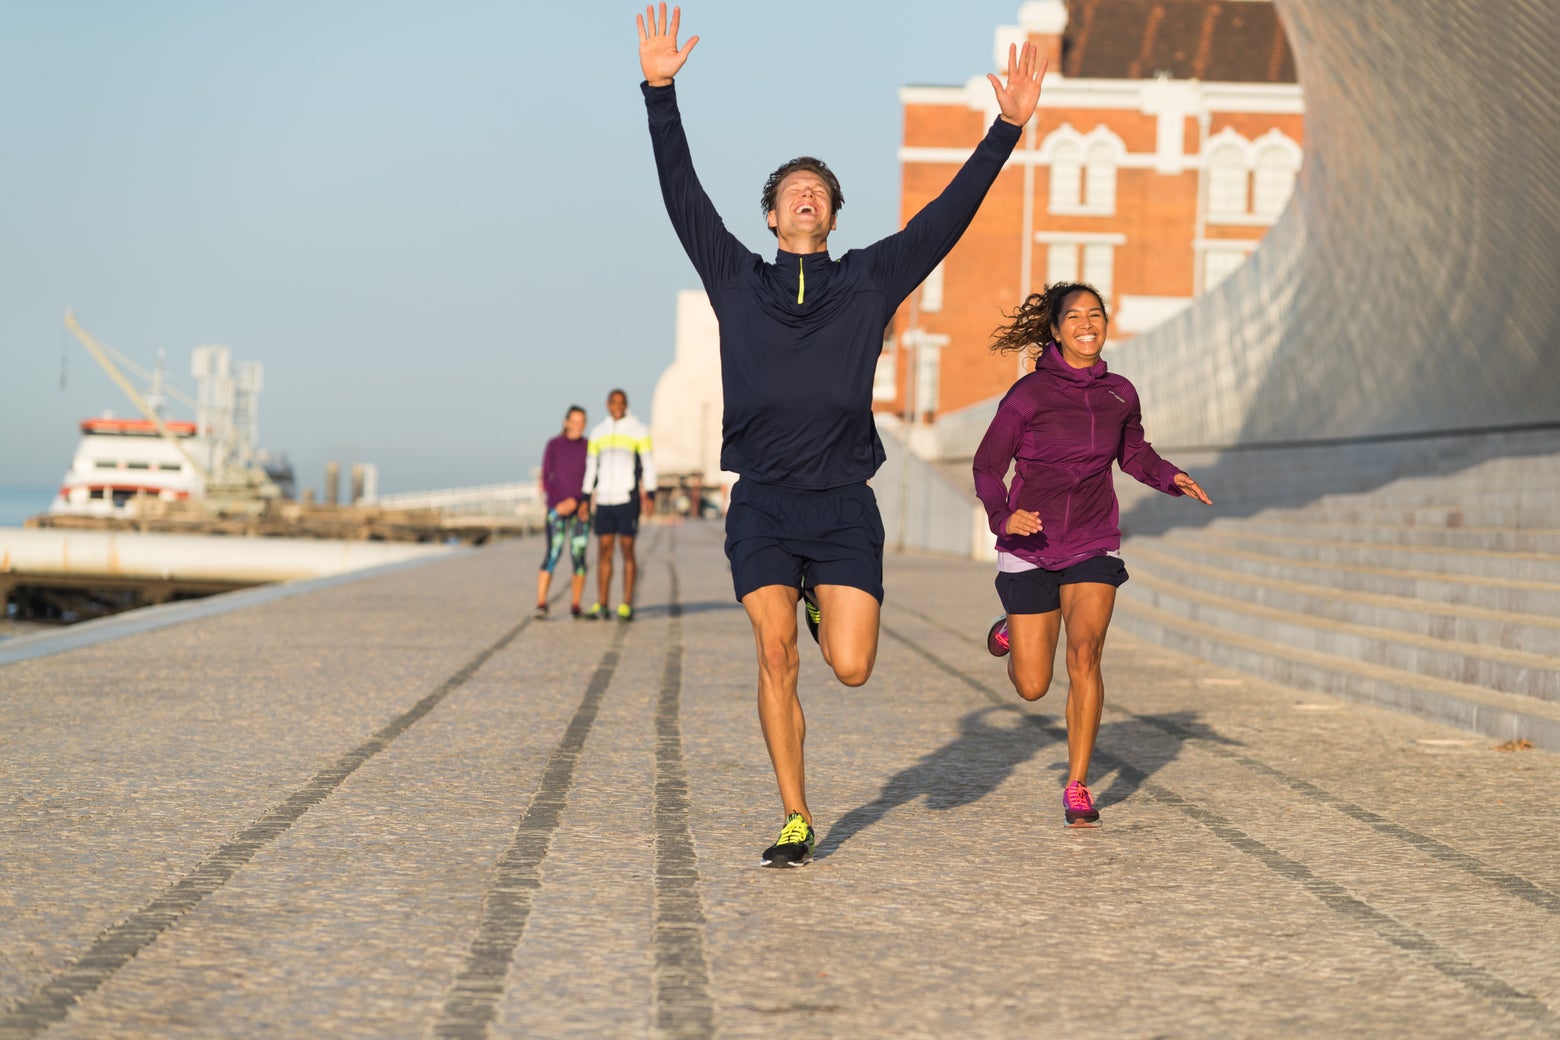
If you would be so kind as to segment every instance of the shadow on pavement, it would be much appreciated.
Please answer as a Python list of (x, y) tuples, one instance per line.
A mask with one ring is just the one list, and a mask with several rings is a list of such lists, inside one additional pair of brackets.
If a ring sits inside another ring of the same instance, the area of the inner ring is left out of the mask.
[[(1065, 751), (1066, 733), (1061, 718), (1023, 712), (1015, 706), (989, 706), (971, 711), (961, 718), (959, 736), (892, 776), (875, 799), (847, 812), (826, 830), (815, 851), (816, 858), (823, 859), (897, 808), (922, 797), (933, 811), (954, 809), (977, 802), (998, 788), (1018, 767), (1048, 745), (1056, 744), (1058, 761), (1049, 768), (1061, 776), (1052, 793), (1037, 791), (1035, 797), (1053, 801), (1060, 821), (1060, 795), (1067, 768)], [(1175, 712), (1156, 715), (1138, 715), (1101, 725), (1091, 783), (1096, 804), (1103, 808), (1129, 799), (1151, 775), (1177, 758), (1187, 740), (1205, 740), (1225, 744), (1239, 744), (1209, 729), (1194, 712)], [(1118, 760), (1129, 764), (1131, 768), (1113, 768), (1106, 764)], [(1000, 715), (1011, 724), (992, 724), (992, 715)]]

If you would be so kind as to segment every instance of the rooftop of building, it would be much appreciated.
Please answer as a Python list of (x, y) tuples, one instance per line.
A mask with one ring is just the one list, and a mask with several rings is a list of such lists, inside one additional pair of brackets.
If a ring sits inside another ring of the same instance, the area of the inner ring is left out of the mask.
[(1144, 79), (1161, 76), (1202, 81), (1281, 84), (1297, 82), (1294, 59), (1273, 3), (1230, 0), (1067, 0), (1068, 19), (1062, 45), (1062, 72), (1068, 78)]

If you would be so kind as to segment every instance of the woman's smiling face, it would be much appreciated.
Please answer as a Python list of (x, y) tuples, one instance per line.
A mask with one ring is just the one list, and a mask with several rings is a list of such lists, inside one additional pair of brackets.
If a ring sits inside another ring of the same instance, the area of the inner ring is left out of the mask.
[(1068, 294), (1063, 300), (1052, 320), (1052, 333), (1065, 361), (1073, 368), (1086, 368), (1097, 362), (1106, 340), (1108, 324), (1103, 306), (1097, 297), (1087, 290), (1079, 289)]

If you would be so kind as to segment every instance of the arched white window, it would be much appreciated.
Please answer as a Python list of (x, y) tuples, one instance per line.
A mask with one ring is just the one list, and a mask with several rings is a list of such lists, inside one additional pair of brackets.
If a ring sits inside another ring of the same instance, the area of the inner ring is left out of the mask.
[(1116, 150), (1110, 142), (1098, 140), (1089, 145), (1085, 167), (1086, 175), (1084, 205), (1091, 210), (1114, 212), (1116, 189)]
[(1208, 212), (1210, 219), (1248, 215), (1248, 168), (1244, 149), (1233, 143), (1224, 143), (1209, 152), (1207, 164)]
[(1291, 150), (1280, 145), (1268, 145), (1257, 152), (1254, 169), (1252, 210), (1258, 216), (1276, 218), (1282, 211), (1292, 194), (1296, 172), (1296, 158)]
[(1050, 209), (1054, 212), (1069, 212), (1077, 210), (1080, 204), (1082, 173), (1082, 149), (1076, 141), (1062, 141), (1054, 147), (1050, 164)]

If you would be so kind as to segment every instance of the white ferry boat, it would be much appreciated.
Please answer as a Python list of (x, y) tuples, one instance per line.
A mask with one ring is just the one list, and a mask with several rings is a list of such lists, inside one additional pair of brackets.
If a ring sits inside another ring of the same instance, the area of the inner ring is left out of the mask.
[(119, 418), (109, 413), (80, 422), (82, 437), (60, 490), (49, 509), (50, 514), (128, 516), (138, 498), (169, 502), (205, 498), (205, 480), (198, 467), (190, 464), (190, 457), (199, 458), (208, 452), (194, 422), (164, 421), (169, 438), (161, 437), (152, 421), (142, 418)]

